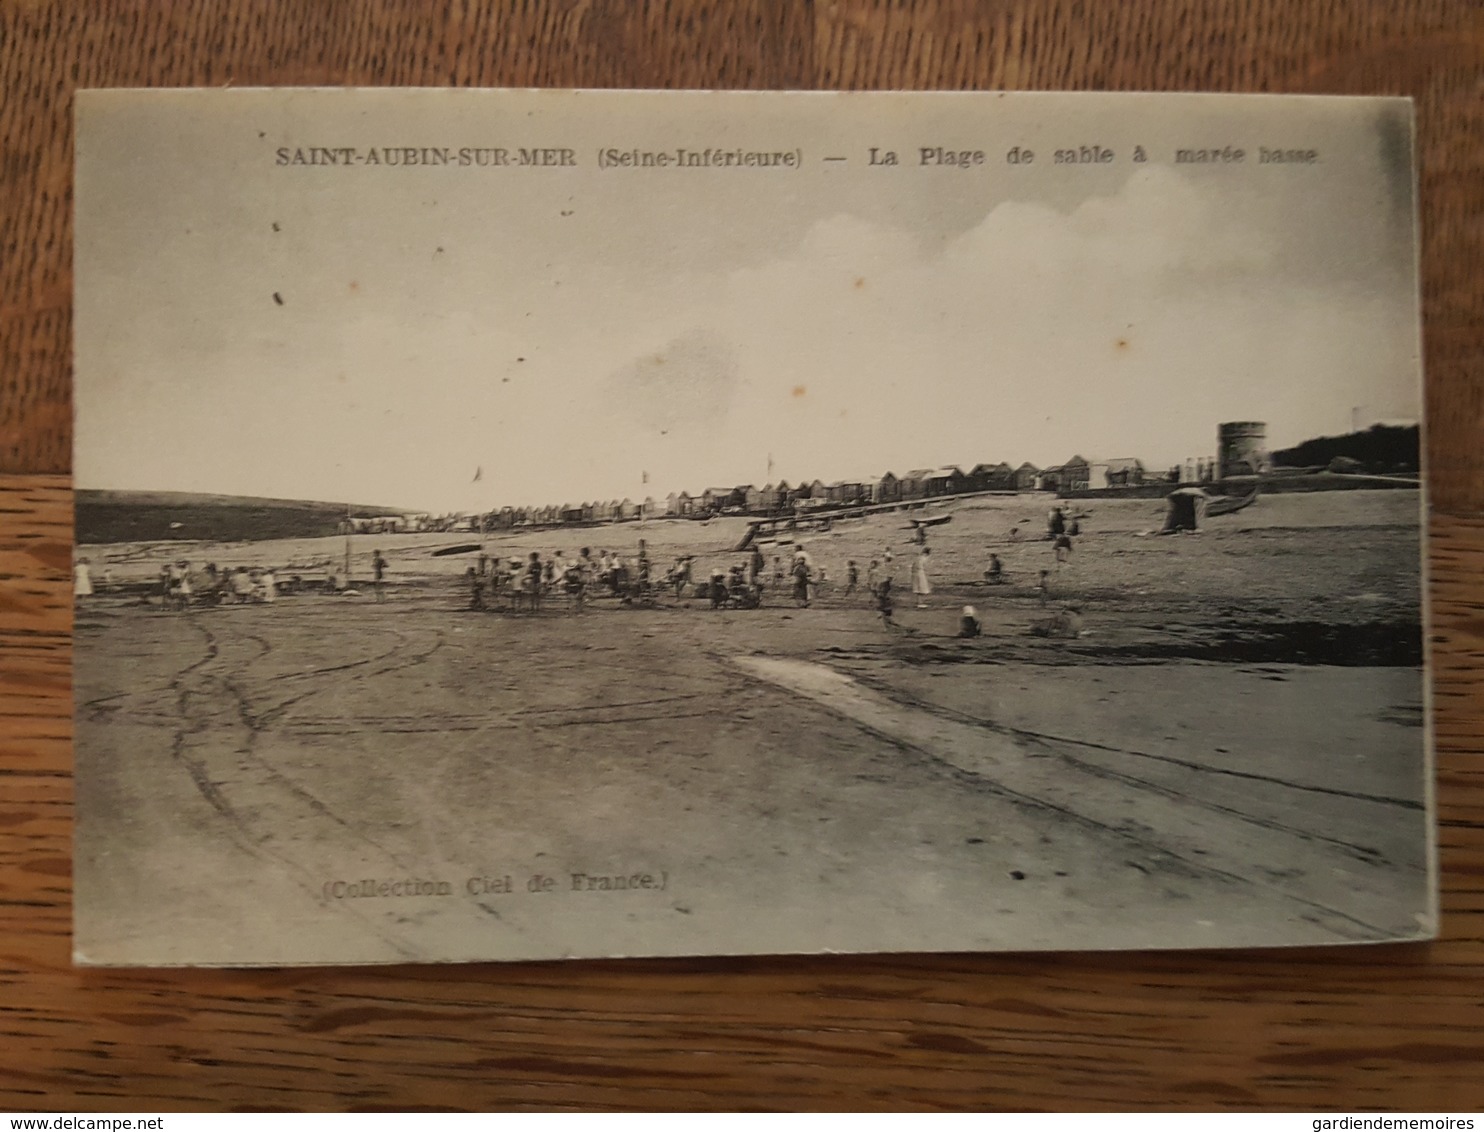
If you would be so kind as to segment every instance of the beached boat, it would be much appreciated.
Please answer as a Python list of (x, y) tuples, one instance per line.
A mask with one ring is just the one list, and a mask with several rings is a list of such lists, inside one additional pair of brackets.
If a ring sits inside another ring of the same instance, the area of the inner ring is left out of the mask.
[(1255, 484), (1248, 492), (1242, 495), (1218, 496), (1212, 497), (1206, 505), (1205, 512), (1207, 517), (1218, 517), (1231, 514), (1241, 510), (1255, 502), (1260, 492)]

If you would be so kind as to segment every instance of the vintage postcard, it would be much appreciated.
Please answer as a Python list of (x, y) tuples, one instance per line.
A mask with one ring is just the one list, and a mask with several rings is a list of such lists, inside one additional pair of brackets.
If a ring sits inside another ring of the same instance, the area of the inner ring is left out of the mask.
[(104, 965), (273, 965), (779, 953), (1293, 946), (1428, 938), (1437, 927), (1424, 634), (1422, 414), (1411, 104), (1404, 100), (1278, 96), (353, 90), (86, 91), (78, 95), (76, 209), (76, 961)]

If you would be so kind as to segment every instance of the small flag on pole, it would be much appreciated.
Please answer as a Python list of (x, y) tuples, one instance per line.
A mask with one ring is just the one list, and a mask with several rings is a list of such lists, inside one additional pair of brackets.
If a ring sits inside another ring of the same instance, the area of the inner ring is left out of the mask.
[(478, 466), (471, 482), (479, 482), (482, 478), (482, 466)]

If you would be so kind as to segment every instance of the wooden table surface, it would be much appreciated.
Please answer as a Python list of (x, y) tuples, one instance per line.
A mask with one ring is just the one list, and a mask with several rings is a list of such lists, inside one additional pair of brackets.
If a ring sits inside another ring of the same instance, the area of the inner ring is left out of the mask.
[[(624, 2), (604, 0), (421, 2), (0, 0), (0, 718), (0, 1107), (53, 1109), (314, 1108), (1223, 1108), (1476, 1110), (1484, 1106), (1484, 680), (1484, 453), (1484, 8), (1464, 0), (1260, 0), (952, 3)], [(71, 92), (79, 86), (227, 84), (1189, 90), (1407, 94), (1418, 100), (1432, 505), (1432, 626), (1443, 902), (1442, 939), (1427, 945), (1258, 952), (728, 959), (251, 972), (75, 970), (70, 963), (70, 311)]]

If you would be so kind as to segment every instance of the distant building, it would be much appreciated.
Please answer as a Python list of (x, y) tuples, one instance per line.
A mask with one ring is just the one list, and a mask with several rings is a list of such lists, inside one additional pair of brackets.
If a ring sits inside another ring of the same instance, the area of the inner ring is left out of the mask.
[(977, 464), (967, 475), (966, 490), (977, 491), (1003, 491), (1013, 489), (1014, 471), (1006, 462)]
[(914, 469), (904, 474), (899, 481), (900, 499), (909, 500), (924, 498), (927, 493), (926, 484), (933, 473), (933, 469)]
[(961, 493), (965, 490), (966, 478), (961, 469), (956, 466), (948, 466), (931, 470), (925, 478), (925, 494), (930, 497), (934, 497)]
[(827, 486), (827, 497), (831, 502), (842, 505), (855, 505), (866, 501), (867, 492), (866, 487), (863, 483), (852, 481), (837, 481)]
[(1268, 474), (1272, 469), (1272, 461), (1267, 448), (1266, 424), (1262, 422), (1224, 422), (1218, 426), (1218, 464), (1212, 475), (1219, 469), (1220, 478)]
[(701, 510), (709, 512), (716, 512), (729, 505), (734, 489), (729, 487), (713, 487), (705, 490), (700, 499)]
[(1013, 471), (1012, 478), (1012, 487), (1017, 491), (1028, 491), (1039, 490), (1042, 486), (1042, 470), (1029, 462), (1025, 462)]
[(1107, 487), (1122, 487), (1137, 486), (1146, 482), (1146, 469), (1142, 462), (1135, 458), (1116, 458), (1106, 461), (1105, 481)]
[(1077, 455), (1062, 465), (1044, 470), (1042, 474), (1042, 487), (1049, 490), (1062, 491), (1074, 491), (1087, 490), (1090, 486), (1092, 464), (1086, 458)]
[(901, 483), (894, 473), (887, 471), (876, 483), (874, 493), (874, 502), (881, 503), (890, 503), (899, 501), (902, 497)]

